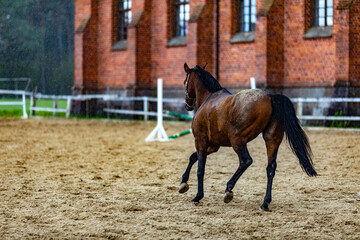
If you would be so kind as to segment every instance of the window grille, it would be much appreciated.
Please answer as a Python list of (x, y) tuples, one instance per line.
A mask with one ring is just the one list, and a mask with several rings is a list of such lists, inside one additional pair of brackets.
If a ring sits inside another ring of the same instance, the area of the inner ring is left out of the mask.
[(238, 32), (250, 32), (255, 31), (256, 15), (256, 0), (237, 0), (239, 1), (238, 10), (239, 11), (238, 18)]
[(190, 15), (190, 9), (189, 0), (176, 0), (174, 1), (175, 17), (175, 36), (186, 36), (187, 34), (187, 30), (188, 22)]
[(119, 41), (126, 40), (127, 38), (127, 27), (128, 25), (131, 21), (132, 14), (131, 9), (132, 1), (130, 0), (119, 0), (118, 3), (118, 39)]
[(332, 26), (333, 24), (333, 0), (314, 0), (314, 25), (315, 27), (319, 27)]

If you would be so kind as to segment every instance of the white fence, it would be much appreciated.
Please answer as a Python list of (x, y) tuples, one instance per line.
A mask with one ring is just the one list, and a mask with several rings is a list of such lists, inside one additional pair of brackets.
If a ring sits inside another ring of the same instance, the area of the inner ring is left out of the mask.
[[(144, 120), (148, 120), (149, 116), (157, 116), (157, 112), (149, 111), (149, 102), (157, 102), (157, 98), (144, 96), (140, 97), (120, 97), (114, 94), (96, 94), (78, 95), (74, 96), (70, 95), (48, 95), (39, 93), (37, 94), (33, 94), (30, 92), (11, 90), (0, 90), (0, 95), (22, 95), (22, 101), (14, 101), (4, 102), (0, 101), (0, 105), (22, 105), (23, 113), (23, 118), (28, 118), (26, 110), (26, 97), (30, 97), (30, 117), (34, 116), (34, 111), (52, 112), (55, 117), (57, 113), (66, 113), (66, 117), (69, 118), (70, 117), (72, 101), (86, 101), (96, 99), (102, 100), (106, 102), (141, 101), (143, 102), (143, 110), (116, 109), (104, 108), (105, 113), (106, 112), (118, 114), (137, 115), (144, 115)], [(36, 99), (46, 99), (53, 100), (53, 108), (45, 107), (40, 107), (36, 106)], [(174, 98), (164, 98), (162, 103), (168, 103), (183, 104), (185, 99)], [(58, 100), (67, 100), (67, 108), (58, 108)], [(164, 114), (165, 117), (173, 117), (167, 114)]]
[[(72, 96), (62, 96), (52, 95), (34, 94), (36, 95), (31, 94), (30, 101), (30, 116), (32, 117), (35, 111), (53, 112), (53, 116), (56, 116), (56, 113), (66, 113), (66, 118), (70, 118), (72, 100)], [(41, 107), (37, 107), (36, 104), (36, 99), (48, 99), (53, 100), (53, 107), (51, 108)], [(66, 109), (58, 108), (58, 100), (67, 100), (67, 105)]]
[[(140, 115), (144, 116), (144, 120), (147, 121), (149, 116), (157, 116), (157, 112), (155, 112), (149, 111), (149, 102), (157, 102), (157, 98), (144, 96), (142, 97), (125, 97), (110, 99), (112, 101), (142, 101), (143, 103), (143, 110), (135, 110), (117, 109), (113, 109), (105, 108), (104, 111), (106, 112), (119, 114)], [(184, 104), (184, 99), (174, 98), (163, 98), (161, 102), (165, 103)], [(171, 117), (171, 116), (167, 114), (163, 114), (164, 117)]]
[(23, 114), (22, 118), (26, 119), (28, 116), (26, 110), (26, 95), (28, 95), (28, 92), (15, 90), (0, 90), (0, 94), (7, 95), (20, 95), (22, 96), (22, 100), (20, 101), (0, 101), (0, 105), (11, 105), (13, 106), (20, 105), (22, 106)]
[(304, 120), (330, 120), (351, 121), (360, 121), (360, 116), (323, 116), (307, 115), (303, 115), (303, 103), (318, 103), (316, 104), (323, 103), (360, 103), (360, 98), (291, 98), (292, 102), (297, 103), (297, 115), (299, 119)]
[[(8, 90), (0, 90), (0, 94), (22, 95), (22, 101), (2, 102), (0, 100), (0, 105), (22, 105), (23, 109), (23, 118), (27, 118), (26, 107), (26, 97), (30, 97), (30, 117), (34, 111), (38, 111), (53, 112), (54, 116), (57, 112), (62, 112), (66, 113), (66, 117), (70, 116), (72, 101), (84, 101), (96, 99), (100, 99), (106, 102), (109, 101), (115, 102), (128, 101), (143, 101), (143, 110), (116, 109), (112, 109), (108, 107), (104, 108), (105, 112), (117, 114), (138, 115), (144, 116), (144, 120), (148, 120), (149, 116), (157, 116), (157, 112), (153, 111), (149, 111), (149, 102), (157, 102), (157, 98), (144, 96), (140, 97), (120, 97), (114, 94), (100, 94), (78, 95), (74, 96), (68, 95), (51, 95), (37, 94), (33, 95), (31, 92)], [(313, 115), (303, 115), (304, 103), (335, 103), (333, 102), (342, 103), (360, 103), (360, 98), (291, 98), (292, 102), (296, 103), (297, 113), (299, 119), (304, 120), (329, 120), (352, 121), (360, 121), (360, 116), (335, 116)], [(35, 99), (53, 99), (53, 107), (51, 108), (37, 107), (35, 103)], [(163, 98), (163, 103), (184, 104), (184, 99), (178, 98)], [(67, 107), (64, 109), (58, 108), (57, 104), (58, 100), (67, 100)], [(171, 117), (170, 115), (164, 114), (164, 117)]]

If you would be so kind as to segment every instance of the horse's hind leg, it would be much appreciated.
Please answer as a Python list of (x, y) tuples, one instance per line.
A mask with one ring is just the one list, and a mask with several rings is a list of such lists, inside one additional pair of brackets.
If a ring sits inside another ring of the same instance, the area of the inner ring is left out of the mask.
[[(179, 187), (179, 191), (180, 193), (184, 193), (188, 191), (189, 187), (189, 186), (187, 183), (192, 167), (196, 162), (198, 159), (197, 152), (195, 152), (190, 156), (188, 165), (183, 175), (182, 174), (182, 179), (181, 183)], [(217, 151), (218, 151), (219, 147), (208, 147), (207, 151), (207, 155), (208, 155)]]
[(269, 211), (269, 205), (271, 202), (272, 198), (271, 194), (273, 179), (274, 178), (277, 165), (276, 160), (278, 150), (283, 138), (284, 132), (281, 126), (276, 123), (274, 123), (269, 125), (265, 131), (263, 132), (263, 136), (266, 143), (268, 162), (267, 168), (266, 169), (268, 182), (267, 180), (267, 187), (266, 192), (263, 204), (259, 208), (265, 211)]
[(242, 145), (233, 147), (239, 158), (239, 166), (237, 170), (230, 180), (228, 181), (226, 191), (225, 189), (224, 202), (226, 203), (230, 202), (233, 198), (233, 195), (232, 190), (240, 177), (245, 171), (252, 163), (253, 161), (249, 154), (246, 144), (240, 144)]
[(266, 169), (267, 175), (267, 179), (268, 179), (267, 183), (267, 187), (266, 192), (263, 203), (260, 207), (261, 209), (265, 211), (269, 211), (269, 204), (270, 204), (272, 199), (271, 194), (273, 178), (274, 178), (277, 165), (276, 160), (276, 159), (278, 148), (276, 149), (272, 149), (270, 154), (268, 149), (268, 164)]

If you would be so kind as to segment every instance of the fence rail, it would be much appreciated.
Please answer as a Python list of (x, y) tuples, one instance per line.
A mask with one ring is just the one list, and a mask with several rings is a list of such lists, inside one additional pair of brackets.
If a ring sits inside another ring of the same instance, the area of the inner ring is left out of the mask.
[(31, 83), (31, 79), (30, 78), (20, 77), (18, 78), (0, 78), (0, 82), (7, 82), (9, 84), (14, 83), (14, 86), (17, 91), (18, 89), (18, 84), (19, 82), (23, 82), (26, 83), (26, 86), (21, 90), (26, 91), (27, 91)]
[(323, 97), (325, 98), (291, 98), (292, 102), (308, 102), (306, 103), (315, 102), (349, 102), (360, 102), (360, 98), (327, 98)]
[(329, 120), (350, 121), (360, 121), (360, 116), (323, 116), (307, 115), (303, 115), (303, 103), (356, 103), (360, 103), (360, 98), (291, 98), (292, 102), (296, 103), (297, 107), (297, 115), (300, 120)]
[[(31, 117), (34, 111), (42, 111), (51, 112), (55, 115), (60, 112), (66, 113), (66, 117), (70, 116), (72, 101), (86, 101), (96, 99), (100, 99), (104, 101), (143, 101), (143, 110), (113, 109), (106, 107), (103, 109), (105, 112), (117, 114), (140, 115), (144, 116), (144, 120), (148, 120), (148, 116), (156, 116), (156, 112), (149, 111), (149, 102), (157, 102), (157, 98), (145, 96), (135, 97), (121, 97), (115, 94), (99, 94), (77, 95), (74, 96), (70, 95), (48, 95), (39, 93), (35, 94), (30, 92), (15, 90), (0, 90), (0, 94), (18, 95), (22, 95), (22, 101), (6, 102), (0, 102), (0, 105), (23, 105), (23, 118), (27, 118), (27, 115), (25, 107), (25, 103), (26, 97), (30, 97), (31, 101), (30, 108)], [(304, 108), (303, 103), (360, 103), (360, 98), (291, 98), (291, 101), (296, 104), (298, 118), (302, 120), (329, 120), (352, 121), (360, 121), (360, 116), (328, 116), (304, 115), (303, 112)], [(51, 99), (54, 101), (53, 108), (49, 108), (37, 107), (35, 104), (35, 99)], [(184, 104), (184, 99), (176, 98), (163, 98), (163, 103)], [(65, 110), (57, 107), (57, 100), (67, 100), (67, 106)], [(164, 114), (165, 117), (172, 117), (168, 114)]]
[(25, 91), (13, 90), (0, 90), (0, 94), (15, 95), (20, 95), (22, 96), (22, 100), (20, 101), (0, 102), (0, 105), (11, 105), (15, 106), (20, 105), (22, 106), (23, 114), (22, 118), (27, 119), (28, 117), (28, 115), (26, 111), (26, 95), (29, 93)]
[[(113, 101), (143, 101), (143, 110), (137, 110), (117, 109), (113, 109), (105, 108), (104, 111), (110, 113), (122, 114), (135, 115), (140, 115), (144, 116), (144, 120), (147, 121), (149, 116), (157, 116), (157, 112), (150, 112), (149, 109), (149, 102), (157, 102), (157, 98), (151, 97), (144, 96), (140, 97), (121, 97), (110, 99), (108, 100)], [(184, 104), (184, 99), (174, 98), (163, 98), (162, 101), (164, 103)], [(167, 114), (163, 114), (164, 117), (172, 117), (171, 115)]]

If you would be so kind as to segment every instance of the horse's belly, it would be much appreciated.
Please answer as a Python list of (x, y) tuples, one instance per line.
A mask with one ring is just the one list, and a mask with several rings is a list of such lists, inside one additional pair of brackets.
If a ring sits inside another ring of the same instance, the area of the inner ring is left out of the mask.
[(228, 136), (223, 133), (219, 133), (217, 134), (211, 134), (209, 138), (209, 141), (210, 145), (215, 146), (231, 146), (230, 140), (229, 140)]
[(228, 134), (228, 127), (225, 121), (224, 122), (219, 119), (216, 120), (218, 121), (213, 121), (210, 125), (208, 131), (208, 138), (211, 145), (218, 146), (231, 146), (230, 141)]

